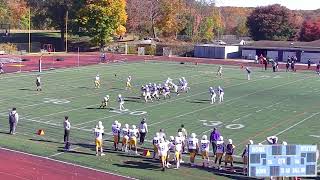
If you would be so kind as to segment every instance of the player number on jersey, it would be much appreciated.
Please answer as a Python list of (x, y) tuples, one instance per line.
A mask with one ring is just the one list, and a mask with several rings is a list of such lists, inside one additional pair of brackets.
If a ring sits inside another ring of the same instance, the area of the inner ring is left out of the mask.
[(116, 109), (114, 109), (109, 112), (111, 112), (119, 114), (122, 114), (127, 113), (131, 115), (140, 116), (148, 113), (145, 111), (131, 111), (127, 109), (121, 111)]
[[(202, 120), (201, 120), (198, 121), (202, 122), (203, 125), (209, 127), (215, 127), (220, 125), (224, 125), (223, 122), (219, 121)], [(240, 124), (227, 124), (229, 125), (225, 125), (225, 128), (229, 129), (233, 129), (233, 130), (237, 129), (241, 129), (245, 127), (244, 125)]]
[(60, 99), (48, 98), (44, 98), (44, 103), (48, 103), (59, 104), (66, 104), (71, 102), (65, 99)]

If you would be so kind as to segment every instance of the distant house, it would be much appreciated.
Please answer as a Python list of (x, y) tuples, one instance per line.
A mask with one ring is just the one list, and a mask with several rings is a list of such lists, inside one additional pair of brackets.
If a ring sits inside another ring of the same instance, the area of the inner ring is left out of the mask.
[(241, 54), (242, 58), (249, 59), (254, 59), (255, 55), (259, 55), (258, 56), (262, 55), (265, 57), (280, 61), (286, 61), (289, 57), (296, 56), (298, 60), (298, 62), (301, 62), (306, 63), (309, 59), (314, 62), (318, 62), (320, 59), (320, 40), (316, 40), (318, 41), (309, 42), (305, 42), (275, 41), (258, 41), (252, 42), (241, 47)]

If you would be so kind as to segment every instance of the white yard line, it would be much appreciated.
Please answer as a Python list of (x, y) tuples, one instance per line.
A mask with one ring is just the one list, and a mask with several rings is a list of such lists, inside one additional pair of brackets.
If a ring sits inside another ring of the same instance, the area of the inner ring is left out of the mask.
[[(149, 108), (154, 107), (168, 103), (170, 103), (179, 100), (189, 98), (195, 96), (197, 96), (203, 94), (208, 93), (207, 90), (206, 92), (202, 92), (179, 98), (178, 98), (171, 100), (166, 101), (156, 104), (155, 104), (141, 108), (133, 110), (134, 111), (139, 111), (144, 110)], [(117, 114), (105, 117), (100, 118), (90, 121), (82, 123), (77, 124), (74, 126), (78, 126), (86, 124), (93, 122), (94, 122), (112, 117), (120, 116), (125, 114), (127, 113), (122, 113), (124, 114)], [(257, 81), (263, 80), (266, 78), (261, 78), (263, 79), (260, 79), (252, 81), (248, 81), (244, 82), (229, 86), (226, 86), (226, 88), (228, 88), (241, 85), (246, 84)], [(83, 127), (81, 128), (85, 128), (87, 127)]]
[(82, 168), (98, 172), (112, 175), (121, 177), (131, 179), (136, 179), (128, 176), (125, 176), (118, 174), (110, 172), (100, 170), (93, 168), (91, 168), (89, 167), (76, 164), (63, 161), (62, 161), (48, 157), (36, 155), (20, 151), (8, 149), (9, 148), (0, 147), (0, 149), (7, 151), (9, 151), (30, 156), (31, 156), (43, 159), (50, 160), (56, 162), (58, 162), (64, 164), (73, 166)]
[[(320, 112), (316, 113), (315, 113), (311, 115), (304, 119), (303, 119), (300, 121), (285, 129), (275, 134), (274, 135), (274, 136), (278, 136), (288, 131), (304, 122), (315, 116), (320, 114)], [(266, 140), (265, 140), (263, 141), (259, 142), (262, 143), (266, 142)]]
[(248, 113), (250, 114), (245, 115), (234, 120), (231, 121), (234, 122), (235, 122), (243, 118), (244, 118), (248, 117), (252, 115), (252, 113)]
[[(48, 82), (44, 81), (44, 83), (52, 85), (61, 86), (63, 86), (65, 89), (58, 91), (52, 92), (55, 93), (59, 92), (64, 91), (62, 92), (69, 91), (74, 91), (74, 86), (68, 86), (61, 84), (55, 82), (61, 82), (61, 81), (70, 83), (71, 82), (77, 82), (84, 79), (83, 77), (87, 78), (89, 82), (91, 79), (91, 82), (93, 78), (91, 75), (91, 78), (88, 78), (88, 74), (87, 76), (80, 76), (68, 78), (64, 78), (60, 79), (61, 78), (56, 79), (53, 81)], [(19, 96), (22, 98), (37, 96), (39, 94), (31, 94), (24, 96)], [(10, 98), (3, 98), (5, 99), (0, 99), (0, 102), (7, 101), (5, 100), (10, 100)], [(7, 91), (0, 91), (4, 94), (5, 94), (10, 97), (10, 94), (8, 93), (4, 93)], [(112, 80), (110, 81), (107, 82), (117, 82), (119, 81)], [(110, 73), (110, 76), (114, 75), (112, 74), (114, 73)], [(8, 91), (9, 92), (11, 92), (10, 87)], [(90, 69), (88, 68), (88, 70), (92, 70)], [(131, 68), (127, 68), (128, 70)], [(66, 87), (70, 87), (69, 89)], [(71, 80), (73, 81), (68, 81)]]
[[(267, 89), (255, 91), (256, 92), (251, 93), (241, 96), (228, 100), (223, 103), (225, 103), (246, 97), (257, 93), (266, 91), (277, 88), (278, 87), (286, 86), (286, 85), (298, 82), (303, 80), (306, 78), (302, 78), (304, 79), (301, 79), (286, 83), (279, 85), (277, 85)], [(170, 121), (174, 119), (182, 117), (188, 115), (198, 112), (211, 108), (214, 106), (218, 105), (219, 104), (216, 104), (209, 106), (192, 111), (187, 113), (181, 114), (177, 116), (175, 116), (171, 118), (169, 118), (165, 120), (156, 122), (157, 123), (153, 123), (148, 126), (152, 126), (155, 125), (165, 122)]]
[[(99, 95), (103, 93), (104, 92), (94, 92), (92, 93), (88, 93), (84, 95), (79, 96), (75, 96), (66, 98), (64, 99), (68, 100), (80, 97), (95, 95)], [(27, 107), (31, 107), (40, 105), (47, 104), (43, 102), (41, 103), (31, 104), (23, 106), (20, 106), (19, 109), (23, 109)], [(196, 75), (190, 76), (190, 78), (195, 77), (201, 76), (201, 74), (194, 74)], [(111, 91), (107, 91), (110, 92), (115, 92), (119, 90), (109, 90)], [(135, 85), (135, 87), (139, 87), (141, 85)], [(173, 73), (170, 75), (176, 74), (178, 73)], [(84, 108), (88, 107), (86, 106), (82, 107)], [(151, 77), (149, 76), (143, 76), (146, 77)], [(77, 108), (75, 109), (73, 110), (75, 110), (79, 109)], [(68, 90), (71, 91), (72, 91), (72, 89)], [(30, 96), (34, 96), (36, 95), (32, 95)], [(93, 105), (97, 105), (99, 104), (95, 104)], [(40, 118), (42, 117), (37, 117)], [(140, 77), (139, 79), (141, 79)], [(115, 82), (117, 82), (116, 80)], [(91, 106), (93, 106), (92, 104)]]

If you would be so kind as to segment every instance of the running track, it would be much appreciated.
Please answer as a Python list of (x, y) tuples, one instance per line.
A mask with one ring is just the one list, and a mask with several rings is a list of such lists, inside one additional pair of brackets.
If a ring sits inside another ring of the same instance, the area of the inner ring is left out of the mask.
[[(7, 180), (107, 180), (111, 180), (130, 179), (130, 178), (85, 167), (55, 160), (49, 158), (32, 155), (7, 149), (2, 149), (0, 146), (0, 179)], [(148, 60), (167, 61), (186, 62), (195, 63), (214, 64), (244, 66), (250, 66), (261, 67), (262, 65), (250, 63), (244, 61), (224, 60), (211, 59), (193, 58), (173, 57), (151, 56), (124, 55), (112, 54), (108, 54), (107, 59), (111, 61), (144, 61)], [(52, 55), (44, 56), (42, 58), (42, 65), (43, 69), (58, 68), (64, 68), (89, 65), (99, 63), (99, 53), (82, 53), (80, 56), (80, 61), (78, 62), (77, 54)], [(20, 67), (14, 65), (23, 65), (21, 68), (22, 71), (30, 71), (38, 69), (38, 61), (41, 56), (34, 55), (28, 56), (20, 56), (20, 58), (30, 60), (19, 64), (6, 64), (3, 69), (7, 72), (16, 72), (20, 70)], [(306, 70), (306, 66), (297, 64), (296, 68)], [(280, 64), (280, 68), (284, 69), (284, 64)], [(65, 61), (55, 61), (59, 58)], [(314, 65), (310, 70), (315, 70)], [(5, 56), (0, 56), (0, 57), (7, 57)]]
[(3, 180), (124, 180), (129, 178), (122, 176), (108, 173), (87, 168), (72, 164), (62, 162), (43, 157), (31, 155), (24, 153), (14, 151), (5, 149), (0, 149), (0, 179)]

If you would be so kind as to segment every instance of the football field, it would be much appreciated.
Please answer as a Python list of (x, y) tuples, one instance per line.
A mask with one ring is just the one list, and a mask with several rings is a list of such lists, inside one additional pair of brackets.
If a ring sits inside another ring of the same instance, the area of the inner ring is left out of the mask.
[[(43, 91), (39, 92), (35, 91), (35, 84), (36, 72), (0, 75), (0, 146), (56, 159), (140, 179), (236, 179), (245, 178), (241, 173), (229, 174), (225, 172), (219, 172), (208, 169), (183, 167), (179, 170), (170, 169), (165, 172), (161, 172), (160, 164), (150, 158), (138, 156), (131, 156), (121, 152), (114, 152), (111, 142), (111, 124), (116, 120), (123, 124), (138, 125), (143, 117), (146, 117), (149, 130), (146, 138), (149, 142), (162, 127), (168, 136), (175, 136), (182, 123), (189, 133), (195, 132), (199, 139), (205, 134), (209, 137), (213, 127), (217, 127), (225, 140), (232, 139), (236, 149), (236, 155), (240, 156), (244, 147), (251, 138), (256, 143), (264, 143), (267, 136), (275, 135), (279, 137), (280, 142), (285, 141), (289, 144), (317, 144), (320, 139), (320, 110), (320, 77), (313, 72), (279, 72), (263, 71), (259, 68), (252, 68), (252, 76), (250, 82), (246, 78), (246, 72), (238, 66), (223, 66), (223, 78), (216, 77), (217, 65), (198, 64), (181, 64), (177, 62), (163, 62), (150, 61), (142, 62), (103, 64), (74, 68), (45, 71), (41, 73)], [(140, 86), (149, 83), (163, 83), (169, 76), (177, 84), (179, 78), (185, 77), (191, 88), (188, 93), (182, 93), (177, 97), (173, 92), (170, 99), (145, 103), (140, 97)], [(105, 139), (106, 156), (96, 157), (92, 130), (98, 122), (102, 121), (106, 130)], [(63, 152), (63, 121), (65, 115), (69, 116), (71, 124), (71, 152)], [(16, 136), (8, 135), (8, 112), (12, 107), (16, 107), (20, 117)], [(224, 88), (225, 94), (223, 103), (209, 104), (209, 86)], [(118, 111), (117, 95), (121, 93), (125, 100), (126, 111)], [(103, 96), (110, 95), (109, 109), (99, 109)], [(94, 79), (97, 73), (101, 76), (101, 88), (94, 89)], [(125, 90), (126, 78), (132, 76), (132, 90)], [(35, 135), (38, 129), (42, 129), (46, 132), (44, 136)], [(146, 143), (142, 149), (151, 148), (151, 143)], [(183, 159), (188, 162), (187, 155)], [(203, 162), (197, 159), (199, 165)]]

